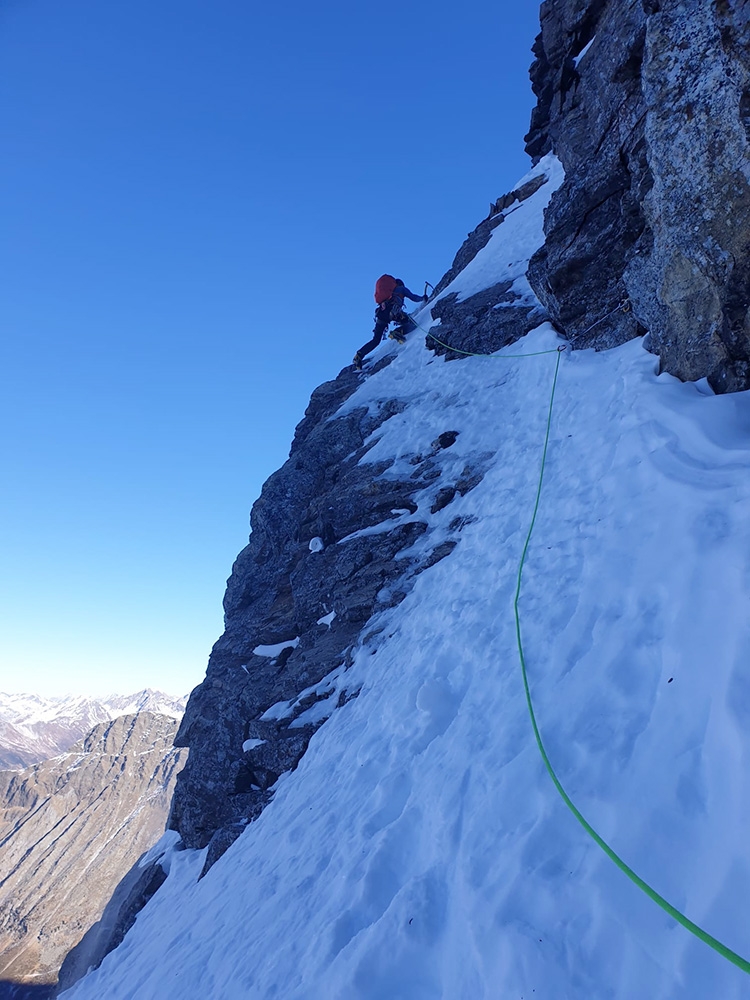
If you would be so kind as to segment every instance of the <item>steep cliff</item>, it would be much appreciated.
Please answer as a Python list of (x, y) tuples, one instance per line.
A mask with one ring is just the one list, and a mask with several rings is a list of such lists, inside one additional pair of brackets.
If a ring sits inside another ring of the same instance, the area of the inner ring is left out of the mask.
[(25, 770), (0, 773), (0, 982), (38, 987), (56, 982), (58, 970), (67, 953), (99, 917), (117, 884), (142, 853), (151, 847), (162, 835), (176, 775), (184, 763), (186, 752), (172, 748), (177, 720), (148, 712), (104, 722), (66, 753)]
[[(750, 642), (746, 610), (750, 594), (750, 394), (713, 395), (709, 388), (655, 373), (659, 361), (636, 340), (609, 351), (556, 352), (561, 340), (546, 322), (491, 358), (437, 356), (425, 345), (443, 334), (442, 323), (398, 346), (387, 340), (353, 390), (347, 370), (324, 394), (346, 391), (343, 403), (302, 424), (297, 453), (329, 427), (335, 449), (348, 428), (371, 420), (369, 437), (351, 439), (359, 462), (341, 477), (343, 509), (359, 504), (363, 525), (312, 520), (297, 540), (287, 540), (288, 520), (265, 551), (299, 553), (285, 588), (251, 593), (266, 615), (291, 614), (301, 580), (319, 579), (321, 602), (303, 616), (278, 619), (285, 631), (248, 633), (245, 650), (220, 678), (202, 738), (217, 772), (200, 766), (175, 800), (187, 815), (221, 821), (233, 804), (227, 776), (246, 761), (257, 785), (272, 779), (280, 760), (254, 756), (298, 735), (308, 745), (296, 764), (267, 787), (236, 793), (239, 806), (268, 799), (253, 820), (237, 811), (241, 835), (218, 857), (217, 841), (193, 850), (165, 841), (145, 864), (169, 873), (119, 946), (65, 995), (65, 1000), (237, 997), (243, 1000), (423, 1000), (538, 996), (614, 1000), (746, 1000), (747, 976), (675, 923), (617, 869), (565, 808), (538, 753), (525, 694), (513, 611), (520, 561), (535, 505), (547, 421), (551, 417), (541, 501), (527, 555), (519, 606), (530, 688), (541, 735), (557, 775), (589, 822), (655, 890), (741, 955), (750, 952), (743, 904), (750, 887), (750, 851), (746, 828), (750, 789), (743, 762), (750, 753)], [(549, 181), (511, 213), (444, 292), (461, 305), (504, 274), (515, 274), (543, 240), (541, 208), (560, 177), (549, 160)], [(315, 640), (349, 637), (348, 606), (364, 617), (377, 584), (371, 613), (344, 651), (320, 660), (302, 691), (286, 672), (294, 657), (315, 657)], [(270, 707), (241, 729), (246, 669), (260, 670)], [(290, 468), (285, 488), (273, 494), (281, 506), (295, 498)], [(230, 590), (230, 608), (243, 607), (239, 571)], [(468, 467), (476, 484), (459, 490)], [(190, 754), (204, 750), (195, 729)]]
[[(744, 820), (750, 799), (744, 768), (750, 720), (747, 628), (750, 454), (748, 397), (713, 395), (747, 383), (746, 283), (748, 219), (744, 4), (692, 0), (566, 0), (543, 3), (531, 79), (538, 99), (527, 144), (535, 166), (467, 238), (403, 349), (386, 342), (361, 376), (348, 367), (314, 393), (285, 465), (268, 481), (252, 511), (250, 541), (234, 565), (225, 600), (226, 630), (213, 649), (205, 681), (192, 695), (176, 741), (192, 750), (176, 786), (169, 826), (180, 837), (151, 860), (170, 874), (118, 949), (70, 992), (74, 1000), (125, 999), (135, 981), (144, 1000), (175, 990), (185, 1000), (212, 995), (303, 1000), (523, 996), (743, 1000), (745, 975), (675, 926), (613, 868), (566, 811), (539, 757), (518, 662), (521, 632), (528, 646), (544, 739), (561, 778), (638, 871), (738, 951), (749, 951), (741, 910), (750, 868)], [(536, 524), (518, 625), (513, 615), (528, 524)]]
[(528, 278), (553, 320), (576, 347), (609, 348), (648, 331), (650, 349), (660, 356), (663, 369), (684, 379), (708, 377), (715, 391), (745, 389), (750, 383), (750, 297), (750, 136), (750, 11), (742, 0), (546, 0), (541, 7), (541, 33), (536, 42), (532, 81), (538, 100), (526, 146), (533, 158), (553, 149), (565, 168), (566, 181), (552, 203), (545, 225), (545, 242), (531, 264)]
[[(531, 77), (538, 98), (527, 148), (535, 160), (552, 150), (565, 168), (565, 181), (553, 197), (545, 217), (544, 238), (525, 275), (512, 269), (477, 275), (477, 255), (547, 179), (539, 170), (491, 206), (489, 217), (471, 234), (437, 288), (428, 319), (441, 325), (428, 347), (456, 359), (460, 352), (491, 352), (513, 342), (548, 316), (575, 347), (612, 347), (645, 332), (664, 369), (687, 379), (707, 376), (716, 390), (745, 387), (750, 353), (748, 306), (750, 219), (750, 160), (745, 116), (747, 10), (741, 5), (693, 0), (613, 3), (603, 0), (544, 2)], [(481, 456), (472, 456), (453, 482), (442, 482), (442, 440), (428, 441), (406, 477), (387, 475), (388, 465), (362, 464), (378, 429), (404, 407), (398, 399), (337, 413), (358, 386), (357, 373), (348, 369), (316, 391), (296, 433), (288, 462), (269, 480), (253, 509), (251, 542), (236, 560), (225, 598), (226, 631), (213, 650), (205, 681), (194, 693), (178, 735), (180, 745), (199, 746), (179, 780), (170, 823), (190, 848), (211, 845), (209, 865), (262, 809), (279, 774), (297, 766), (313, 732), (333, 706), (307, 714), (312, 702), (328, 701), (317, 685), (338, 666), (346, 665), (349, 650), (373, 614), (402, 600), (417, 575), (449, 552), (455, 537), (429, 547), (429, 523), (419, 517), (402, 524), (396, 511), (416, 511), (416, 498), (439, 480), (444, 499), (473, 488), (483, 475)], [(294, 706), (282, 720), (264, 713), (280, 702)], [(403, 557), (426, 532), (419, 561)], [(460, 294), (451, 286), (458, 276), (474, 285)], [(364, 530), (391, 522), (390, 530), (373, 535)]]
[[(458, 433), (448, 424), (420, 443), (420, 450), (396, 467), (392, 456), (374, 462), (368, 458), (387, 420), (408, 419), (408, 402), (398, 397), (345, 406), (360, 387), (359, 373), (346, 367), (335, 380), (317, 389), (295, 434), (288, 462), (268, 480), (252, 510), (250, 542), (235, 562), (224, 601), (226, 630), (213, 649), (204, 683), (193, 692), (175, 744), (196, 748), (178, 779), (170, 821), (189, 848), (210, 847), (205, 867), (209, 867), (269, 800), (279, 775), (296, 767), (316, 729), (336, 708), (357, 695), (357, 687), (334, 688), (325, 678), (350, 665), (352, 647), (361, 641), (374, 614), (400, 604), (420, 574), (450, 553), (459, 540), (460, 517), (449, 532), (434, 533), (428, 517), (474, 489), (483, 477), (489, 455), (481, 448), (466, 453), (457, 467), (453, 447)], [(492, 280), (492, 255), (486, 249), (491, 234), (512, 228), (515, 209), (535, 195), (532, 228), (539, 226), (542, 211), (560, 177), (555, 163), (544, 161), (512, 194), (505, 209), (493, 213), (491, 227), (480, 226), (459, 252), (455, 265), (438, 287), (439, 298), (431, 312), (442, 317), (439, 334), (462, 351), (491, 351), (515, 340), (545, 318), (525, 280), (526, 257), (505, 268), (501, 284)], [(390, 353), (375, 363), (370, 371), (380, 371), (397, 357)], [(430, 350), (445, 350), (430, 337)]]

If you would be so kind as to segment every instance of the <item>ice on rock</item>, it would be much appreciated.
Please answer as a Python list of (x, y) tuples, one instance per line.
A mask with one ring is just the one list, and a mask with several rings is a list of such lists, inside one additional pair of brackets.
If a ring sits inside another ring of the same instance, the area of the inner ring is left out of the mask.
[(266, 740), (251, 738), (243, 742), (242, 748), (243, 752), (247, 752), (257, 747), (265, 744)]
[(253, 649), (253, 654), (258, 656), (267, 657), (275, 657), (281, 654), (286, 648), (296, 648), (300, 640), (298, 636), (293, 639), (284, 641), (276, 644), (266, 645), (259, 645)]

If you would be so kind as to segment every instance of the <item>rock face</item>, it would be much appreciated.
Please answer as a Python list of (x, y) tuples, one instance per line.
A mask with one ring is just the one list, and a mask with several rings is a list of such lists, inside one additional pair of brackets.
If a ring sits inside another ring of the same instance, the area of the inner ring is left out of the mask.
[(455, 292), (443, 293), (487, 244), (495, 231), (510, 214), (548, 182), (547, 175), (541, 172), (491, 204), (489, 215), (468, 236), (458, 251), (450, 268), (436, 286), (433, 298), (437, 299), (431, 310), (431, 316), (441, 322), (434, 336), (428, 336), (426, 347), (452, 360), (472, 353), (491, 353), (517, 340), (549, 317), (536, 298), (525, 296), (515, 288), (514, 280), (502, 280), (472, 295), (461, 297)]
[(146, 711), (181, 718), (187, 698), (175, 698), (158, 691), (145, 689), (135, 694), (126, 696), (114, 695), (104, 699), (75, 696), (48, 698), (37, 695), (0, 693), (0, 770), (24, 768), (62, 753), (88, 734), (94, 726), (122, 715)]
[(0, 772), (0, 981), (27, 985), (26, 996), (37, 995), (44, 985), (54, 984), (64, 956), (100, 916), (117, 883), (144, 851), (152, 847), (163, 832), (176, 776), (185, 761), (186, 751), (173, 749), (176, 719), (142, 712), (102, 723), (64, 755), (18, 772)]
[[(458, 542), (463, 520), (455, 518), (448, 536), (432, 537), (428, 517), (478, 486), (490, 455), (477, 453), (457, 474), (443, 475), (444, 460), (458, 435), (450, 426), (426, 441), (422, 452), (384, 461), (362, 461), (377, 443), (379, 427), (403, 414), (409, 404), (403, 399), (386, 399), (362, 408), (344, 405), (360, 384), (360, 376), (350, 367), (314, 391), (304, 418), (297, 428), (287, 463), (268, 480), (252, 510), (250, 543), (237, 557), (225, 596), (225, 631), (212, 650), (205, 681), (193, 692), (175, 742), (191, 748), (190, 759), (178, 779), (169, 824), (187, 848), (208, 848), (204, 873), (269, 802), (279, 775), (296, 767), (316, 729), (342, 704), (359, 692), (330, 679), (346, 671), (354, 644), (367, 644), (370, 619), (380, 611), (401, 603), (418, 575), (449, 554)], [(555, 168), (542, 165), (517, 189), (492, 203), (489, 217), (471, 233), (434, 293), (432, 315), (441, 322), (435, 329), (460, 352), (488, 352), (516, 339), (544, 320), (544, 313), (524, 278), (525, 260), (514, 278), (488, 287), (459, 278), (513, 211), (534, 195), (545, 198), (558, 180)], [(446, 353), (429, 333), (425, 345), (432, 351)], [(368, 370), (374, 372), (394, 361), (391, 353)]]
[[(745, 289), (750, 279), (749, 119), (747, 4), (710, 0), (544, 0), (531, 76), (538, 100), (526, 146), (535, 163), (552, 151), (566, 168), (565, 183), (553, 196), (545, 217), (545, 243), (532, 257), (526, 286), (501, 273), (469, 290), (458, 281), (522, 202), (535, 195), (546, 179), (540, 173), (491, 204), (489, 216), (469, 235), (434, 294), (431, 316), (441, 322), (426, 339), (427, 347), (450, 357), (495, 351), (550, 317), (575, 347), (608, 348), (647, 332), (666, 369), (686, 379), (707, 376), (719, 391), (749, 385), (750, 327)], [(175, 742), (192, 750), (189, 761), (178, 778), (169, 823), (186, 848), (208, 848), (204, 873), (269, 802), (279, 775), (296, 767), (315, 732), (339, 705), (359, 693), (341, 684), (354, 643), (366, 646), (372, 615), (403, 600), (417, 575), (445, 557), (460, 540), (461, 518), (451, 523), (450, 537), (432, 538), (427, 511), (438, 512), (482, 481), (483, 455), (476, 455), (460, 474), (444, 482), (442, 458), (457, 438), (448, 426), (417, 454), (381, 462), (359, 463), (377, 443), (378, 429), (404, 412), (404, 400), (382, 400), (363, 409), (345, 406), (359, 383), (356, 372), (346, 369), (314, 392), (284, 466), (268, 480), (252, 512), (250, 542), (235, 561), (225, 598), (226, 630), (213, 649), (204, 681), (192, 694)]]
[[(355, 644), (367, 644), (371, 617), (403, 600), (418, 575), (448, 555), (459, 541), (462, 520), (456, 517), (448, 534), (432, 539), (429, 517), (479, 485), (489, 456), (476, 453), (457, 474), (443, 475), (444, 458), (458, 434), (448, 426), (426, 443), (420, 453), (381, 461), (363, 460), (378, 441), (378, 430), (409, 407), (405, 399), (385, 399), (364, 408), (344, 405), (360, 384), (360, 375), (350, 367), (317, 389), (295, 434), (287, 463), (267, 481), (251, 513), (251, 539), (235, 562), (224, 600), (226, 630), (213, 649), (204, 681), (192, 694), (175, 742), (195, 750), (178, 779), (169, 824), (187, 848), (208, 848), (204, 874), (270, 800), (278, 776), (296, 767), (317, 728), (342, 704), (359, 693), (339, 683)], [(496, 350), (526, 333), (546, 317), (525, 280), (525, 260), (513, 276), (488, 287), (481, 281), (460, 278), (510, 214), (547, 184), (559, 183), (556, 166), (548, 164), (537, 167), (523, 184), (491, 205), (490, 214), (469, 236), (433, 295), (432, 319), (440, 319), (437, 336), (450, 338), (451, 356)], [(441, 354), (447, 350), (428, 332), (425, 346)], [(370, 374), (395, 361), (392, 353), (368, 368)]]
[[(316, 728), (337, 707), (328, 700), (324, 678), (347, 661), (347, 653), (376, 609), (399, 604), (417, 574), (447, 554), (456, 542), (438, 545), (426, 556), (409, 558), (407, 551), (428, 529), (424, 520), (397, 525), (400, 515), (418, 509), (413, 497), (440, 477), (440, 456), (456, 439), (449, 434), (435, 441), (425, 455), (413, 456), (410, 473), (402, 477), (384, 476), (390, 463), (360, 466), (359, 461), (375, 442), (377, 429), (402, 409), (386, 402), (374, 412), (359, 408), (330, 419), (359, 384), (355, 372), (346, 368), (337, 379), (317, 388), (295, 436), (288, 462), (267, 481), (253, 509), (251, 541), (236, 560), (225, 597), (226, 631), (214, 647), (204, 683), (193, 693), (176, 741), (178, 745), (200, 747), (178, 779), (170, 822), (188, 847), (203, 847), (211, 842), (207, 865), (213, 862), (269, 800), (271, 787), (282, 772), (295, 768)], [(482, 476), (469, 466), (453, 490), (470, 490)], [(339, 700), (356, 696), (355, 690), (339, 695)]]
[(718, 392), (750, 386), (750, 322), (747, 291), (750, 280), (750, 41), (747, 4), (730, 0), (544, 0), (531, 75), (538, 101), (526, 147), (535, 159), (552, 149), (563, 162), (567, 181), (554, 197), (545, 222), (546, 242), (533, 260), (528, 278), (553, 320), (575, 346), (611, 347), (648, 331), (650, 348), (660, 355), (663, 368), (683, 379), (707, 378)]

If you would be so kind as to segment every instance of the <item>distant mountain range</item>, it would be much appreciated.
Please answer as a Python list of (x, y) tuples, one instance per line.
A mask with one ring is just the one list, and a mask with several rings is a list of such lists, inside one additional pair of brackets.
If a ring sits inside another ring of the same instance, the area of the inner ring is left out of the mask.
[[(163, 833), (176, 778), (186, 759), (188, 751), (172, 746), (178, 723), (174, 717), (142, 711), (99, 723), (68, 750), (24, 770), (0, 771), (0, 997), (16, 1000), (40, 1000), (51, 992), (64, 957), (101, 916), (114, 890), (144, 852), (150, 849)], [(142, 904), (159, 881), (138, 885)], [(108, 699), (106, 705), (124, 704), (130, 699)], [(164, 699), (152, 692), (142, 692), (135, 700), (147, 696)], [(127, 888), (139, 881), (136, 867)], [(43, 701), (37, 698), (37, 706), (42, 712)]]
[(29, 694), (0, 694), (0, 770), (18, 770), (51, 758), (66, 751), (91, 731), (94, 726), (121, 716), (145, 712), (181, 718), (187, 701), (187, 696), (177, 698), (158, 691), (146, 689), (131, 695), (114, 695), (101, 699), (79, 696), (50, 698)]

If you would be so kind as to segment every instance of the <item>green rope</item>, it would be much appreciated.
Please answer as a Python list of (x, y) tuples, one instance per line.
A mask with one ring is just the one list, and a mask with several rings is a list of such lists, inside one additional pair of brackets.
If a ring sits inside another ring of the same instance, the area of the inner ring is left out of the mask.
[(543, 451), (534, 508), (518, 569), (514, 606), (516, 633), (527, 705), (537, 745), (547, 770), (560, 796), (584, 829), (606, 854), (628, 878), (675, 920), (701, 940), (746, 973), (750, 973), (750, 963), (690, 920), (666, 900), (628, 866), (597, 833), (577, 808), (562, 786), (550, 762), (543, 744), (533, 708), (521, 635), (519, 604), (523, 569), (539, 507), (549, 441), (554, 400), (560, 363), (560, 354), (558, 354), (550, 398)]
[(414, 318), (413, 314), (409, 314), (409, 318), (416, 328), (419, 329), (434, 341), (445, 348), (455, 353), (470, 357), (494, 358), (498, 360), (530, 357), (554, 353), (557, 349), (553, 349), (525, 354), (486, 354), (467, 351), (456, 348), (444, 342), (438, 338), (428, 330), (421, 326)]
[[(557, 347), (553, 349), (525, 354), (505, 354), (501, 355), (495, 354), (484, 354), (466, 351), (453, 347), (440, 340), (428, 331), (424, 331), (431, 339), (452, 352), (466, 356), (475, 357), (494, 358), (501, 360), (508, 358), (520, 358), (531, 357), (554, 353), (557, 351)], [(419, 329), (424, 329), (417, 324)]]
[[(537, 745), (547, 771), (562, 799), (584, 829), (603, 851), (626, 876), (669, 915), (691, 933), (744, 972), (750, 974), (750, 963), (689, 919), (672, 905), (626, 864), (592, 827), (575, 805), (563, 787), (552, 766), (543, 744), (533, 707), (521, 634), (519, 607), (523, 570), (539, 508), (549, 443), (552, 416), (561, 356), (564, 347), (545, 351), (516, 355), (489, 355), (461, 350), (443, 342), (415, 321), (412, 316), (412, 322), (430, 338), (445, 348), (455, 353), (473, 357), (514, 358), (532, 357), (544, 354), (557, 353), (557, 357), (548, 410), (544, 443), (539, 476), (533, 512), (519, 564), (514, 602), (514, 610), (517, 641), (527, 705)], [(624, 308), (624, 303), (616, 308)]]

